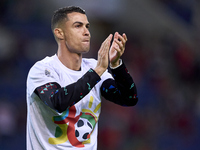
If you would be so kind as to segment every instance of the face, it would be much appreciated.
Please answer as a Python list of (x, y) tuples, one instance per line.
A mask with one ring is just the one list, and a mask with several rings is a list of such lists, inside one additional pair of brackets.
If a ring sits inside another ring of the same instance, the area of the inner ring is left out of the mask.
[(91, 36), (89, 30), (89, 23), (85, 14), (77, 13), (78, 12), (68, 13), (68, 19), (64, 25), (63, 28), (64, 38), (67, 49), (71, 52), (78, 53), (80, 54), (88, 52), (90, 48), (90, 40)]

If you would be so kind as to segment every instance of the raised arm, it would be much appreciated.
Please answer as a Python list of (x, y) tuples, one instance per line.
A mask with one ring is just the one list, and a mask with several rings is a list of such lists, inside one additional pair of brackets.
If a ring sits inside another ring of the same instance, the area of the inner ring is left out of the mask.
[(101, 92), (103, 97), (104, 97), (108, 100), (120, 105), (131, 106), (135, 105), (138, 101), (136, 86), (134, 82), (123, 62), (121, 60), (121, 65), (120, 63), (120, 59), (123, 54), (125, 50), (125, 45), (127, 41), (127, 37), (125, 33), (121, 36), (117, 31), (114, 36), (114, 39), (109, 52), (110, 65), (112, 73), (113, 76), (115, 80), (109, 79), (105, 80), (102, 85), (101, 88)]
[(51, 108), (58, 111), (58, 112), (62, 112), (67, 109), (67, 108), (80, 101), (83, 97), (87, 95), (94, 86), (100, 81), (100, 77), (106, 70), (108, 66), (108, 53), (110, 46), (112, 35), (109, 35), (105, 41), (102, 44), (98, 53), (98, 58), (97, 65), (94, 69), (91, 69), (85, 74), (76, 82), (72, 84), (62, 87), (57, 83), (55, 82), (48, 83), (36, 88), (35, 92), (40, 98), (43, 102)]
[(112, 79), (108, 79), (104, 81), (101, 87), (101, 93), (102, 95), (105, 99), (115, 103), (122, 106), (135, 106), (138, 101), (137, 91), (136, 86), (126, 67), (124, 63), (123, 62), (120, 66), (115, 69), (111, 69), (112, 74), (114, 78), (114, 80)]

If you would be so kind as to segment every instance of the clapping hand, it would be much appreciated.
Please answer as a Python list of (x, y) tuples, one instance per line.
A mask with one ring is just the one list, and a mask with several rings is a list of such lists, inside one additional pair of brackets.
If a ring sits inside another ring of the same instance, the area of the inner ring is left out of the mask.
[(114, 37), (112, 44), (111, 45), (111, 41), (113, 36), (112, 34), (109, 35), (101, 45), (101, 46), (98, 52), (98, 58), (97, 65), (94, 70), (95, 70), (98, 75), (101, 76), (107, 68), (108, 67), (108, 63), (110, 60), (110, 66), (113, 67), (117, 67), (119, 64), (120, 57), (121, 57), (125, 50), (125, 45), (127, 41), (127, 38), (125, 33), (122, 35), (121, 35), (117, 32), (115, 32)]
[(127, 41), (127, 37), (125, 33), (122, 35), (121, 35), (117, 32), (115, 32), (114, 37), (112, 44), (110, 48), (109, 54), (110, 64), (111, 67), (115, 67), (119, 65), (119, 60), (123, 53), (124, 53), (125, 49), (125, 45)]

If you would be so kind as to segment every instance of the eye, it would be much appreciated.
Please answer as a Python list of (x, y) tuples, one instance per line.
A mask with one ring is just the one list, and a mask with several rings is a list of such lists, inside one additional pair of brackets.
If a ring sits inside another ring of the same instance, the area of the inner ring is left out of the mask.
[(80, 28), (82, 26), (79, 24), (74, 26), (76, 27), (74, 28)]
[(90, 28), (90, 24), (87, 24), (86, 27), (88, 30)]
[(89, 29), (90, 27), (91, 26), (87, 25), (86, 28)]

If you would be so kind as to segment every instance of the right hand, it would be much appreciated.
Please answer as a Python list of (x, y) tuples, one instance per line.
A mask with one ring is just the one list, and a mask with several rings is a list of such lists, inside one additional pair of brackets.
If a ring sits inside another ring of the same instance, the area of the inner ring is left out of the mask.
[(103, 43), (102, 43), (100, 48), (98, 52), (98, 58), (97, 65), (94, 70), (100, 77), (104, 72), (105, 72), (108, 67), (108, 57), (111, 41), (113, 36), (114, 35), (110, 34)]

